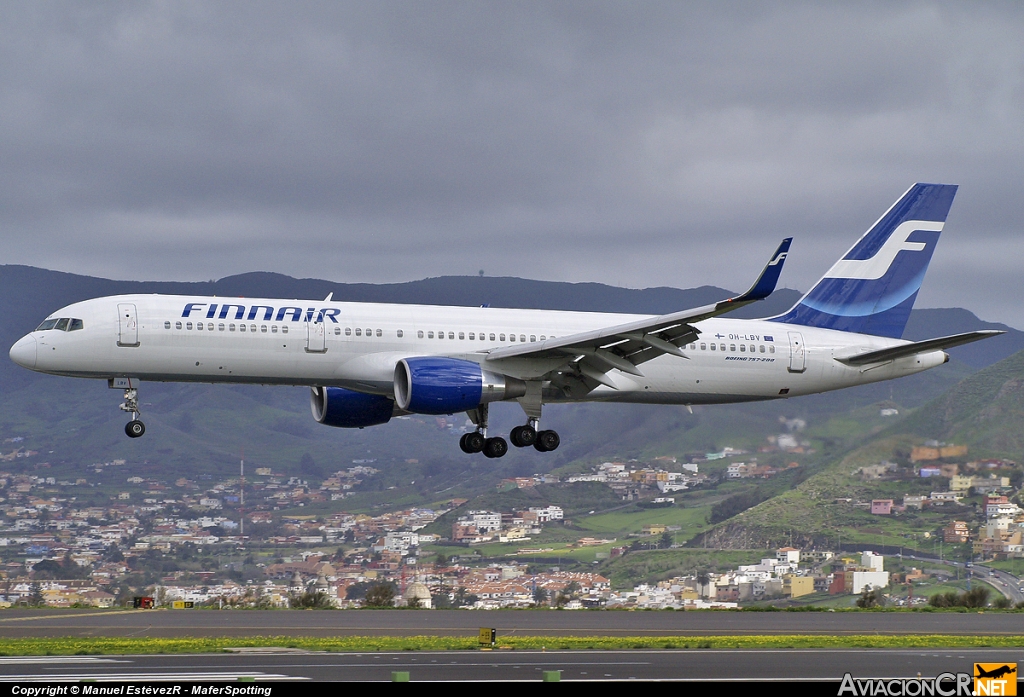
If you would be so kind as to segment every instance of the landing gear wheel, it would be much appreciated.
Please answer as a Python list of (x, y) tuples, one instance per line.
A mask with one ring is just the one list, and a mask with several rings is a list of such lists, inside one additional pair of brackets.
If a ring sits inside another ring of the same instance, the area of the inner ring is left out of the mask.
[(134, 420), (127, 423), (125, 427), (125, 431), (128, 436), (132, 438), (137, 438), (142, 436), (145, 432), (145, 426), (141, 420)]
[(510, 440), (513, 445), (517, 447), (527, 447), (535, 444), (537, 437), (537, 432), (532, 426), (528, 425), (514, 427), (510, 433)]
[(504, 456), (508, 450), (508, 444), (502, 437), (493, 437), (486, 440), (484, 444), (483, 451), (484, 455), (489, 458), (499, 458)]
[(473, 432), (466, 435), (466, 444), (469, 453), (480, 453), (484, 448), (486, 440), (483, 434), (479, 432)]
[(460, 438), (460, 447), (462, 451), (468, 454), (474, 454), (482, 451), (485, 444), (485, 440), (482, 434), (478, 432), (472, 432), (464, 435)]
[(557, 449), (560, 443), (560, 439), (557, 433), (552, 430), (545, 430), (537, 434), (536, 442), (534, 444), (535, 449), (541, 452), (548, 452)]

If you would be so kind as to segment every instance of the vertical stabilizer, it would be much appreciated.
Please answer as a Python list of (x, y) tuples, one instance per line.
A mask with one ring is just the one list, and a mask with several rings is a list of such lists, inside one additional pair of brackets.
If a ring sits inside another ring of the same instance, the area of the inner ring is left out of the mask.
[(770, 321), (896, 338), (902, 335), (957, 189), (955, 185), (926, 184), (918, 183), (911, 187), (859, 240), (792, 309)]

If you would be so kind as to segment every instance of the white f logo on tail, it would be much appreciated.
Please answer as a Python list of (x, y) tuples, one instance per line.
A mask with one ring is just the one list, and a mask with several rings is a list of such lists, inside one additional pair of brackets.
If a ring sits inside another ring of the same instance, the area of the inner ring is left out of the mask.
[(901, 223), (890, 235), (880, 249), (870, 258), (861, 260), (841, 259), (825, 274), (825, 278), (836, 278), (866, 280), (876, 280), (884, 276), (900, 251), (923, 251), (927, 244), (920, 242), (908, 242), (909, 235), (918, 230), (941, 232), (944, 222), (911, 220)]
[(779, 264), (783, 262), (787, 257), (787, 252), (781, 252), (766, 265), (769, 266), (774, 266)]

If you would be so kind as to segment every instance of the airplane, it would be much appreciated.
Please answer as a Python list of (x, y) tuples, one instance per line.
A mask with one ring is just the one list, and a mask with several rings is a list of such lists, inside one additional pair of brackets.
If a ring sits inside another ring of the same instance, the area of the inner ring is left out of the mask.
[(79, 302), (57, 310), (10, 349), (10, 358), (19, 365), (41, 373), (108, 380), (108, 387), (125, 390), (120, 409), (132, 415), (124, 430), (133, 439), (145, 434), (138, 398), (141, 381), (269, 384), (310, 386), (313, 419), (327, 426), (358, 428), (386, 424), (394, 415), (466, 413), (477, 428), (461, 437), (461, 450), (499, 459), (509, 450), (506, 439), (488, 432), (489, 406), (497, 402), (518, 402), (526, 420), (508, 433), (512, 445), (547, 452), (559, 447), (559, 433), (539, 428), (544, 404), (587, 401), (695, 405), (783, 399), (911, 375), (949, 361), (945, 349), (1004, 333), (987, 329), (913, 342), (901, 338), (958, 186), (919, 183), (909, 188), (787, 313), (764, 319), (730, 319), (722, 315), (769, 296), (776, 287), (793, 238), (784, 239), (747, 292), (706, 306), (658, 316), (497, 308), (334, 302), (330, 293), (324, 301), (122, 294)]

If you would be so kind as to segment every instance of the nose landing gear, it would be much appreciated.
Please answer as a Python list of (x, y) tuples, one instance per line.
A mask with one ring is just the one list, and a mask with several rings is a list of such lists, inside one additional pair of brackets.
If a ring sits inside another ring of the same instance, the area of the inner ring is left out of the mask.
[(128, 437), (133, 438), (141, 437), (145, 432), (145, 424), (139, 419), (140, 411), (138, 403), (138, 388), (128, 388), (124, 390), (124, 402), (118, 407), (123, 411), (131, 413), (133, 419), (127, 423), (125, 427), (125, 432)]

